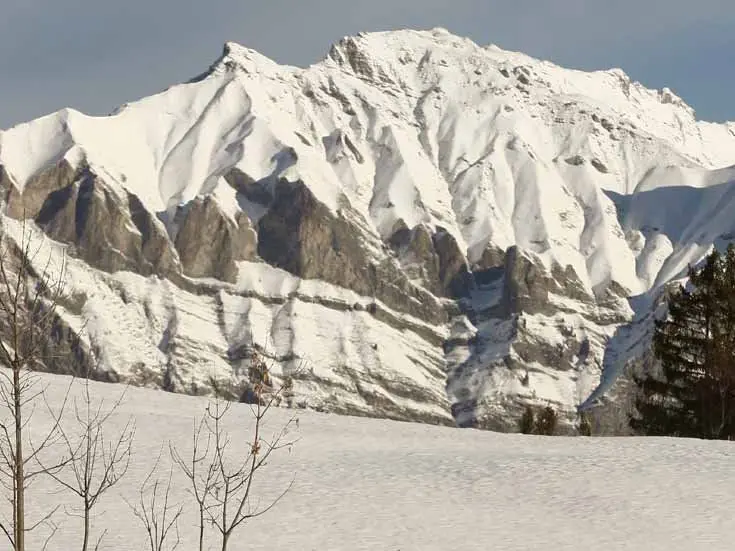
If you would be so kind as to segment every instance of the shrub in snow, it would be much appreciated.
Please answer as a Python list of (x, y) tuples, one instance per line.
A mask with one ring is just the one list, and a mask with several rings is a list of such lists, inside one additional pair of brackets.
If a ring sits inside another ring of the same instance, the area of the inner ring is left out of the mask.
[(555, 410), (550, 406), (546, 406), (538, 416), (537, 416), (535, 424), (535, 433), (541, 435), (554, 435), (556, 430), (558, 420), (558, 416)]
[(530, 406), (526, 406), (526, 407), (520, 421), (520, 432), (524, 434), (533, 434), (534, 430), (534, 412)]
[(578, 434), (581, 436), (592, 436), (592, 426), (589, 417), (586, 413), (581, 413), (580, 420), (578, 428)]

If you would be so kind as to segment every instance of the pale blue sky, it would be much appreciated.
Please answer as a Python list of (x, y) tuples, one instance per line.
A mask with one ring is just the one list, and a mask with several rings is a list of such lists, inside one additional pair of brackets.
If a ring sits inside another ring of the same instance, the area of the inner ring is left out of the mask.
[(331, 44), (343, 36), (361, 31), (442, 26), (482, 44), (492, 43), (580, 69), (624, 68), (633, 78), (657, 89), (668, 85), (694, 107), (699, 118), (710, 120), (735, 120), (735, 15), (735, 0), (361, 0), (177, 0), (0, 0), (0, 129), (69, 106), (94, 114), (105, 114), (122, 103), (148, 95), (201, 73), (219, 55), (223, 42), (234, 39), (280, 62), (303, 66), (322, 59)]

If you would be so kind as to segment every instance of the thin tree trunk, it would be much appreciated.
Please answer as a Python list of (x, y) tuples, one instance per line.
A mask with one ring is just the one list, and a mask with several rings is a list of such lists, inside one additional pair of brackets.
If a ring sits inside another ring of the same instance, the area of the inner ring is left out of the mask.
[(227, 530), (227, 508), (229, 496), (229, 489), (228, 487), (229, 483), (225, 481), (224, 498), (222, 514), (222, 544), (221, 551), (227, 551), (228, 540), (229, 538), (229, 534)]
[(15, 446), (15, 479), (14, 483), (15, 487), (15, 528), (14, 532), (15, 544), (15, 551), (25, 551), (24, 540), (25, 527), (24, 522), (24, 482), (25, 484), (22, 438), (22, 412), (20, 374), (20, 370), (14, 366), (13, 373), (14, 397)]
[(90, 475), (91, 471), (92, 453), (91, 428), (89, 424), (90, 414), (89, 388), (87, 378), (86, 393), (86, 418), (88, 423), (85, 430), (85, 449), (86, 447), (84, 470), (83, 478), (84, 482), (83, 490), (84, 496), (84, 523), (83, 546), (82, 551), (87, 551), (88, 547), (90, 528), (90, 512), (91, 508), (90, 499), (90, 484), (91, 480)]
[(82, 551), (87, 551), (88, 549), (90, 529), (90, 511), (91, 507), (86, 497), (84, 507), (85, 507), (84, 514), (84, 525), (83, 544)]
[(202, 509), (200, 507), (200, 512), (199, 535), (199, 551), (204, 551), (204, 545), (203, 547), (204, 539), (204, 513)]

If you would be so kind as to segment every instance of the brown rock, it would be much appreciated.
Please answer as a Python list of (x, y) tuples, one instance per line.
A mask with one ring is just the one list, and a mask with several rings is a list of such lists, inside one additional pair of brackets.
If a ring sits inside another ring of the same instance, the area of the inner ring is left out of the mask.
[(430, 293), (410, 283), (395, 261), (391, 257), (375, 258), (363, 245), (369, 237), (363, 235), (357, 214), (347, 207), (343, 209), (336, 215), (316, 199), (304, 183), (279, 180), (276, 186), (275, 199), (270, 209), (258, 223), (258, 255), (266, 261), (305, 279), (320, 279), (352, 290), (364, 296), (374, 296), (392, 308), (435, 323), (440, 323), (446, 319), (446, 312)]
[(36, 217), (36, 222), (53, 239), (74, 245), (73, 252), (93, 266), (109, 272), (121, 270), (131, 270), (146, 275), (156, 273), (162, 275), (178, 271), (178, 259), (161, 222), (147, 211), (136, 197), (126, 192), (127, 201), (121, 201), (119, 195), (111, 190), (107, 184), (89, 169), (84, 169), (75, 182), (48, 194)]
[(35, 218), (41, 209), (48, 195), (53, 192), (71, 185), (77, 177), (78, 173), (86, 168), (85, 164), (77, 170), (69, 164), (67, 160), (63, 159), (42, 171), (27, 182), (21, 194), (16, 184), (0, 165), (0, 187), (6, 194), (7, 214), (15, 219), (28, 218)]
[(186, 208), (183, 220), (176, 235), (176, 248), (180, 257), (184, 273), (191, 277), (211, 277), (234, 282), (237, 275), (235, 261), (254, 259), (256, 254), (257, 236), (251, 225), (248, 216), (239, 212), (236, 222), (227, 216), (212, 196), (195, 198)]

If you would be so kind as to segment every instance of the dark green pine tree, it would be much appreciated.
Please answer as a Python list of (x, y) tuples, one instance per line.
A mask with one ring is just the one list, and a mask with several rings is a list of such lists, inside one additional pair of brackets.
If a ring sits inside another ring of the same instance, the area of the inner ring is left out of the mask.
[(717, 315), (715, 319), (713, 346), (713, 369), (708, 372), (709, 377), (705, 380), (706, 384), (703, 393), (707, 399), (710, 431), (713, 438), (730, 439), (735, 438), (735, 247), (731, 244), (720, 261), (721, 269), (718, 273), (716, 292)]
[(678, 289), (669, 297), (669, 318), (657, 322), (653, 342), (653, 350), (663, 369), (663, 378), (646, 377), (635, 379), (640, 391), (636, 404), (638, 415), (631, 419), (631, 426), (636, 432), (649, 435), (662, 435), (716, 439), (727, 439), (735, 435), (735, 249), (731, 244), (724, 256), (715, 251), (707, 257), (701, 269), (689, 269), (689, 285)]

